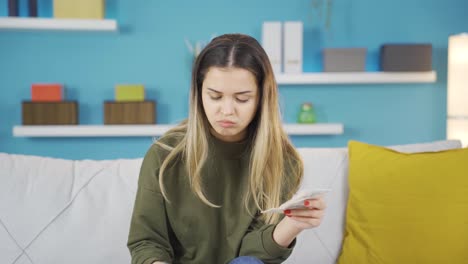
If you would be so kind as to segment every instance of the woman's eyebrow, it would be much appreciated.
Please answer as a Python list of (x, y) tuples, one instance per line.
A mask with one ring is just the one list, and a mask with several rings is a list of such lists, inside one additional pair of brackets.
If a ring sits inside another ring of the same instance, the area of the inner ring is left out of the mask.
[(238, 95), (240, 94), (243, 94), (252, 93), (252, 91), (248, 90), (246, 91), (245, 91), (234, 93)]
[[(245, 91), (234, 93), (237, 95), (251, 93), (253, 92), (251, 90), (247, 90)], [(222, 92), (216, 90), (211, 88), (208, 88), (206, 89), (216, 93), (222, 94)]]
[(208, 88), (206, 89), (216, 93), (223, 93), (221, 92), (211, 88)]

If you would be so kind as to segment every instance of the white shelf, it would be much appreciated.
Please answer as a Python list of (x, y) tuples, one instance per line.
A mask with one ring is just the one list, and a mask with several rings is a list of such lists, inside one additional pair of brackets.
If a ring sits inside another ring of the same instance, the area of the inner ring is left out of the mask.
[(317, 123), (315, 124), (285, 124), (284, 127), (285, 130), (288, 135), (339, 135), (344, 133), (344, 125), (337, 123)]
[[(16, 137), (133, 137), (160, 136), (175, 125), (47, 125), (41, 126), (35, 125), (33, 126), (14, 126), (13, 131), (13, 135)], [(344, 130), (343, 124), (322, 123), (320, 124), (286, 124), (285, 127), (286, 132), (290, 135), (336, 135), (343, 134)]]
[(0, 30), (53, 30), (76, 31), (117, 31), (118, 28), (116, 20), (100, 19), (65, 19), (43, 18), (12, 17), (0, 17)]
[(291, 74), (280, 74), (276, 76), (277, 82), (280, 85), (295, 85), (318, 84), (356, 84), (401, 83), (432, 83), (437, 80), (436, 71), (429, 71), (427, 72), (329, 72), (313, 73)]

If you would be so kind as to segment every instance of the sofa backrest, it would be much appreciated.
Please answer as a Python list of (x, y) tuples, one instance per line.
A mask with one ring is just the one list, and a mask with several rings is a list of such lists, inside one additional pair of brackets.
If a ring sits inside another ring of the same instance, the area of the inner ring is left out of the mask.
[[(0, 153), (0, 264), (43, 264), (66, 263), (73, 264), (130, 263), (130, 257), (126, 246), (132, 210), (136, 192), (139, 170), (143, 159), (124, 159), (101, 161), (85, 160), (77, 161), (31, 156)], [(286, 263), (334, 263), (340, 251), (343, 232), (347, 194), (347, 173), (348, 163), (346, 148), (299, 148), (305, 164), (305, 175), (301, 188), (329, 188), (333, 190), (325, 196), (328, 206), (321, 227), (305, 231), (299, 236), (295, 250)], [(445, 141), (428, 144), (396, 146), (395, 149), (408, 152), (431, 151), (460, 147), (460, 141)]]

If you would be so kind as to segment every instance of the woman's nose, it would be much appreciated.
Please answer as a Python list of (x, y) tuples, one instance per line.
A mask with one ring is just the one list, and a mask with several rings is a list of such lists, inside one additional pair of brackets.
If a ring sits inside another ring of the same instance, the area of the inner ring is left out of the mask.
[(222, 111), (221, 111), (223, 115), (232, 115), (234, 112), (234, 108), (232, 100), (228, 99), (224, 101), (222, 107)]

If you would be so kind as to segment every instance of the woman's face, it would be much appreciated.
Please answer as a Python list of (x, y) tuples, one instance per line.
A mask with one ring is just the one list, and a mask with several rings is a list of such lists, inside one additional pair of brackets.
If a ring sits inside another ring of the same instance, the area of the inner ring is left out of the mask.
[(211, 127), (211, 133), (219, 139), (228, 142), (234, 142), (239, 141), (245, 138), (247, 134), (247, 128), (254, 117), (257, 108), (259, 96), (255, 76), (247, 70), (233, 67), (227, 68), (211, 67), (208, 71), (202, 85), (202, 100), (204, 109)]

